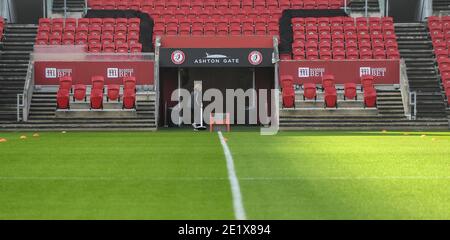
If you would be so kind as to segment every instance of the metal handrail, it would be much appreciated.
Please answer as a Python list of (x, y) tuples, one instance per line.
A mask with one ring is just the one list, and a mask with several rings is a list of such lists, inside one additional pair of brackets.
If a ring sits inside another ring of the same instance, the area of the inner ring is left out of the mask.
[(17, 118), (17, 122), (20, 122), (22, 119), (20, 115), (21, 109), (23, 108), (24, 104), (24, 98), (23, 94), (17, 94), (17, 100), (16, 98), (17, 104), (16, 102), (17, 106), (16, 110)]
[(157, 36), (155, 41), (155, 45), (154, 66), (155, 67), (154, 72), (154, 90), (156, 95), (155, 98), (155, 127), (158, 128), (159, 118), (159, 112), (160, 98), (159, 87), (160, 89), (159, 76), (159, 58), (160, 54), (161, 38), (160, 36)]
[(365, 0), (365, 17), (368, 17), (368, 0)]
[(84, 0), (85, 4), (84, 3), (84, 7), (83, 14), (84, 12), (83, 16), (87, 14), (88, 8), (88, 0)]
[(410, 119), (411, 120), (416, 120), (417, 110), (417, 92), (415, 91), (413, 91), (409, 93), (409, 106), (411, 110)]
[(22, 120), (26, 122), (28, 119), (31, 102), (34, 88), (34, 65), (33, 54), (30, 55), (30, 60), (28, 64), (27, 74), (23, 92), (22, 94), (23, 96), (23, 107), (22, 105), (23, 118)]
[(405, 115), (408, 119), (412, 120), (411, 105), (411, 99), (408, 76), (407, 73), (405, 60), (401, 58), (400, 65), (400, 88), (404, 110)]
[(64, 0), (64, 18), (67, 18), (67, 0)]
[(344, 0), (344, 10), (346, 14), (347, 12), (347, 0)]

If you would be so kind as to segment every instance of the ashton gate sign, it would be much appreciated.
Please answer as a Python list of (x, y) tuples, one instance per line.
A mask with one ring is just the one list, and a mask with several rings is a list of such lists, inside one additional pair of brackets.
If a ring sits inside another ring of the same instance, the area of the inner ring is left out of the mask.
[(273, 49), (267, 48), (259, 48), (255, 49), (247, 48), (210, 48), (206, 49), (200, 48), (185, 48), (181, 49), (167, 48), (162, 48), (160, 51), (160, 66), (163, 67), (268, 67), (273, 66), (272, 61), (272, 57)]

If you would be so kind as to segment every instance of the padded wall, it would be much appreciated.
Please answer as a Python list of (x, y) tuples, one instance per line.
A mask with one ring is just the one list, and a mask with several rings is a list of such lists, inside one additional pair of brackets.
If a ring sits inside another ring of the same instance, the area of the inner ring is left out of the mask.
[(152, 18), (148, 14), (139, 11), (131, 10), (89, 10), (85, 16), (87, 18), (140, 18), (141, 21), (140, 26), (140, 34), (139, 41), (143, 46), (142, 52), (153, 52), (152, 38), (154, 22)]
[(340, 9), (334, 10), (284, 10), (280, 19), (279, 23), (280, 39), (281, 41), (279, 47), (279, 53), (287, 53), (292, 52), (293, 35), (293, 31), (291, 25), (291, 19), (297, 17), (301, 18), (312, 17), (330, 17), (349, 16), (345, 11)]

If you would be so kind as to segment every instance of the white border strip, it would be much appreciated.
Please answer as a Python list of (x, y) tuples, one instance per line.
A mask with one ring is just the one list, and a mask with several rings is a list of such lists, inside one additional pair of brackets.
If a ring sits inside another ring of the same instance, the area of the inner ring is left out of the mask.
[(246, 215), (243, 203), (238, 179), (236, 173), (233, 160), (232, 155), (228, 146), (221, 132), (219, 130), (218, 135), (223, 148), (224, 154), (226, 158), (228, 174), (229, 179), (232, 193), (233, 201), (233, 205), (234, 209), (235, 217), (238, 220), (246, 220)]

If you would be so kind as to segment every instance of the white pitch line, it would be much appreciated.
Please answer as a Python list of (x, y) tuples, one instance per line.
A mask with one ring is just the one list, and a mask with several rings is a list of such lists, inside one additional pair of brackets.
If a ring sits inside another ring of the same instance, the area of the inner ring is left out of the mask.
[(221, 144), (223, 148), (224, 154), (226, 158), (228, 174), (229, 179), (232, 193), (234, 211), (235, 215), (236, 220), (246, 220), (246, 215), (244, 207), (238, 179), (237, 176), (234, 165), (234, 163), (231, 152), (221, 132), (219, 130), (218, 134)]
[[(47, 181), (133, 181), (137, 180), (158, 181), (229, 181), (228, 177), (152, 177), (105, 177), (97, 176), (93, 177), (81, 176), (74, 176), (72, 177), (64, 176), (0, 176), (0, 181), (28, 180)], [(350, 180), (450, 180), (450, 176), (368, 176), (354, 177), (350, 176), (332, 177), (310, 177), (307, 176), (303, 177), (241, 177), (237, 179), (240, 181), (293, 181), (318, 180), (316, 181), (325, 180), (341, 180), (345, 181)]]

